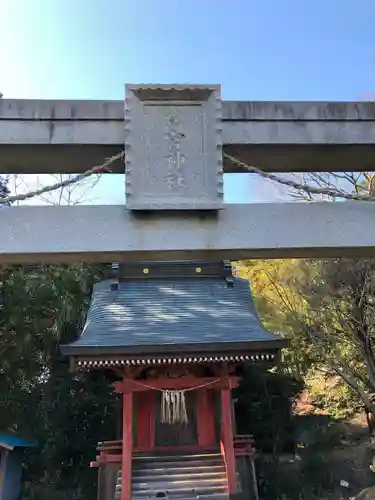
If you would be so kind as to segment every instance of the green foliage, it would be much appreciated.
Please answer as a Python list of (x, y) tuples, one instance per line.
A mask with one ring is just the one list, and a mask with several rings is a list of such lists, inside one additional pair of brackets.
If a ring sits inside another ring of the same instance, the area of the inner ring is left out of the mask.
[(255, 446), (258, 451), (277, 454), (283, 451), (293, 452), (295, 439), (294, 430), (294, 422), (292, 418), (292, 407), (295, 399), (302, 388), (302, 384), (281, 373), (272, 373), (250, 365), (244, 371), (241, 383), (235, 394), (237, 401), (235, 407), (237, 428), (237, 432), (241, 434), (253, 434), (255, 439)]
[[(8, 196), (10, 194), (8, 184), (8, 177), (7, 177), (0, 175), (0, 198), (4, 198)], [(1, 93), (0, 96), (1, 98)]]
[(340, 447), (344, 436), (342, 428), (337, 423), (337, 422), (328, 415), (314, 414), (309, 414), (305, 415), (299, 415), (295, 417), (295, 423), (297, 443), (298, 453), (304, 453), (307, 457), (316, 453), (328, 453), (336, 447)]
[[(308, 498), (322, 488), (330, 489), (331, 475), (326, 462), (313, 450), (335, 445), (337, 437), (329, 425), (324, 432), (317, 428), (318, 437), (302, 448), (303, 460), (301, 471), (292, 478), (282, 473), (277, 458), (281, 451), (293, 451), (299, 419), (291, 418), (291, 408), (307, 374), (313, 367), (322, 367), (329, 372), (333, 366), (345, 370), (341, 376), (347, 385), (340, 384), (335, 396), (322, 390), (315, 393), (316, 400), (335, 418), (341, 418), (363, 401), (344, 376), (349, 375), (367, 394), (374, 390), (374, 373), (372, 345), (375, 328), (374, 300), (375, 264), (370, 258), (355, 262), (344, 258), (321, 261), (257, 261), (240, 264), (240, 272), (251, 280), (259, 312), (267, 327), (291, 338), (291, 347), (284, 352), (283, 373), (265, 372), (255, 367), (246, 368), (242, 384), (237, 391), (236, 411), (238, 432), (255, 435), (257, 449), (272, 457), (259, 464), (263, 498)], [(119, 402), (111, 390), (108, 375), (94, 372), (76, 375), (69, 372), (68, 363), (59, 355), (59, 344), (72, 341), (82, 328), (93, 283), (103, 276), (102, 266), (45, 266), (34, 268), (7, 266), (0, 268), (0, 432), (16, 432), (39, 443), (36, 449), (30, 450), (25, 465), (26, 480), (24, 500), (90, 500), (95, 496), (96, 471), (89, 468), (89, 462), (94, 458), (97, 440), (117, 438)]]
[(300, 292), (299, 282), (308, 279), (300, 267), (301, 261), (295, 260), (267, 260), (265, 261), (244, 261), (237, 263), (236, 268), (240, 275), (248, 279), (251, 284), (257, 309), (265, 327), (277, 334), (289, 338), (291, 343), (290, 348), (283, 350), (283, 365), (293, 378), (303, 380), (309, 370), (317, 362), (316, 351), (301, 330), (293, 311), (306, 311), (306, 304), (304, 298)]
[[(345, 409), (345, 402), (349, 403), (349, 392), (345, 389), (339, 401), (332, 401), (332, 412), (342, 417), (360, 404), (375, 414), (375, 359), (373, 347), (375, 336), (375, 258), (355, 259), (340, 258), (338, 259), (271, 261), (246, 261), (238, 264), (239, 273), (251, 280), (261, 316), (266, 325), (274, 331), (289, 337), (291, 341), (290, 349), (285, 350), (284, 365), (295, 378), (304, 378), (311, 369), (322, 368), (327, 372), (341, 377), (341, 384), (350, 389), (352, 396), (350, 407)], [(325, 398), (327, 405), (329, 400)]]
[(271, 261), (250, 261), (239, 263), (237, 267), (241, 275), (250, 280), (261, 317), (265, 325), (273, 331), (290, 338), (292, 347), (284, 352), (283, 367), (296, 378), (305, 379), (317, 369), (327, 374), (327, 381), (335, 380), (334, 386), (313, 385), (314, 405), (326, 409), (326, 415), (307, 415), (294, 418), (294, 428), (301, 460), (293, 464), (280, 463), (276, 455), (270, 456), (264, 455), (259, 459), (258, 468), (261, 498), (288, 499), (342, 498), (339, 484), (341, 479), (347, 479), (352, 488), (350, 496), (374, 481), (368, 481), (370, 457), (365, 458), (363, 452), (367, 446), (363, 441), (363, 429), (351, 429), (359, 442), (354, 451), (347, 448), (350, 425), (343, 428), (337, 421), (365, 408), (375, 414), (375, 359), (373, 346), (375, 338), (375, 260), (370, 258), (362, 259), (338, 259)]
[(301, 462), (291, 463), (286, 464), (279, 461), (269, 459), (269, 457), (259, 457), (256, 464), (257, 470), (260, 499), (265, 500), (314, 500), (322, 498), (332, 498), (332, 493), (338, 483), (325, 456), (321, 454), (312, 454), (303, 458)]
[(320, 384), (315, 382), (315, 381), (310, 384), (311, 389), (310, 391), (311, 395), (314, 400), (314, 406), (327, 410), (329, 415), (334, 419), (338, 420), (348, 418), (361, 411), (361, 406), (358, 398), (354, 397), (353, 390), (347, 385), (342, 383), (342, 382), (339, 378), (333, 387), (327, 388), (328, 384)]
[(23, 266), (9, 266), (0, 268), (0, 352), (2, 362), (0, 366), (0, 431), (5, 432), (15, 431), (24, 437), (37, 441), (37, 447), (29, 452), (25, 466), (26, 483), (23, 498), (27, 500), (90, 500), (95, 496), (96, 471), (89, 468), (90, 461), (95, 458), (95, 450), (98, 440), (115, 438), (118, 420), (118, 401), (109, 386), (111, 380), (104, 374), (95, 372), (75, 375), (70, 373), (67, 360), (62, 359), (59, 353), (59, 344), (70, 342), (80, 331), (85, 315), (92, 283), (104, 273), (101, 266), (54, 266), (27, 268)]

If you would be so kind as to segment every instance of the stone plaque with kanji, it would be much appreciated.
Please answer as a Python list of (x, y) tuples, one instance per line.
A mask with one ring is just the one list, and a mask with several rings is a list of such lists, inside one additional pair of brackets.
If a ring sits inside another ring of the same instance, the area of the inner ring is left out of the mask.
[(222, 207), (223, 197), (222, 147), (221, 138), (221, 109), (220, 86), (144, 85), (126, 85), (125, 122), (126, 206), (133, 210), (216, 210)]

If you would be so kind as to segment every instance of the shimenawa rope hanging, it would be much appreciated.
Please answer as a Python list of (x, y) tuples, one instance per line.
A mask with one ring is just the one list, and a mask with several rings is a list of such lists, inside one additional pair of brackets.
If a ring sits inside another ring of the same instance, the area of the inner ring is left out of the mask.
[(133, 379), (132, 382), (139, 385), (152, 390), (156, 390), (162, 393), (161, 408), (161, 422), (167, 424), (188, 424), (188, 419), (185, 393), (188, 392), (209, 386), (216, 383), (221, 379), (217, 379), (188, 389), (180, 390), (168, 390), (156, 388)]

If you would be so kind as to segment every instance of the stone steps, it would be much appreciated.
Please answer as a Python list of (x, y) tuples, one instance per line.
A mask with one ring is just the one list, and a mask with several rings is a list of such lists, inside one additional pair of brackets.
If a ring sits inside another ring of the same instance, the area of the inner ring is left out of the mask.
[(148, 473), (154, 470), (171, 470), (180, 469), (190, 470), (208, 467), (220, 468), (224, 468), (223, 458), (212, 460), (208, 463), (196, 460), (185, 461), (181, 463), (176, 464), (176, 460), (164, 461), (152, 461), (153, 459), (146, 463), (138, 463), (135, 461), (133, 461), (133, 471), (145, 471)]
[(158, 481), (158, 478), (163, 476), (168, 475), (171, 481), (184, 481), (188, 480), (190, 481), (194, 480), (219, 479), (225, 477), (225, 470), (220, 469), (219, 471), (209, 470), (203, 467), (198, 469), (181, 469), (183, 470), (176, 469), (170, 470), (164, 469), (150, 470), (150, 474), (145, 474), (145, 471), (137, 471), (133, 473), (133, 484), (140, 483), (144, 482), (145, 480), (150, 481)]
[[(198, 455), (186, 454), (168, 455), (142, 456), (133, 459), (132, 484), (132, 499), (138, 500), (161, 498), (183, 500), (205, 500), (227, 500), (227, 480), (224, 462), (221, 454), (204, 454)], [(121, 496), (122, 483), (121, 470), (119, 473), (116, 488), (115, 500), (119, 500)]]

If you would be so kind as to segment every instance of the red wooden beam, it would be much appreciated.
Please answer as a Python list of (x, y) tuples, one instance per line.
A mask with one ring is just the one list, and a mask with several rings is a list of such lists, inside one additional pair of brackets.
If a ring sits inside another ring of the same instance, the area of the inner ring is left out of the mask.
[(117, 451), (121, 452), (122, 446), (122, 441), (118, 441), (118, 443), (116, 444), (109, 444), (104, 446), (104, 445), (97, 448), (98, 451), (100, 451), (100, 455), (113, 453), (111, 452), (116, 451)]
[(198, 443), (200, 446), (204, 446), (208, 444), (207, 434), (208, 430), (207, 413), (208, 413), (207, 408), (207, 390), (203, 389), (197, 390), (197, 423), (198, 439)]
[(119, 454), (107, 454), (99, 456), (96, 457), (96, 460), (90, 463), (90, 467), (99, 467), (108, 463), (121, 463), (122, 461), (122, 454), (117, 453)]
[(236, 468), (235, 453), (234, 449), (233, 434), (232, 411), (231, 404), (231, 390), (226, 388), (221, 390), (222, 427), (223, 443), (228, 483), (228, 494), (235, 494), (237, 489)]
[(97, 449), (99, 450), (103, 449), (107, 449), (108, 446), (117, 445), (122, 445), (122, 440), (113, 440), (109, 441), (104, 441), (98, 442), (98, 445)]
[(203, 388), (197, 391), (197, 409), (198, 417), (197, 415), (198, 433), (198, 442), (201, 447), (209, 447), (215, 445), (215, 423), (214, 402), (212, 396), (213, 392)]
[(128, 378), (124, 378), (123, 381), (113, 383), (115, 391), (119, 393), (169, 389), (172, 390), (182, 390), (198, 388), (204, 386), (208, 389), (219, 389), (228, 388), (232, 389), (238, 387), (239, 381), (237, 377), (228, 377), (226, 376), (221, 378), (209, 377), (203, 377), (201, 378), (187, 375), (179, 378), (171, 378), (161, 377), (157, 379), (141, 381)]
[(208, 432), (207, 441), (218, 446), (219, 441), (218, 437), (216, 433), (216, 407), (215, 392), (211, 391), (212, 390), (207, 390), (207, 409), (208, 415), (207, 413)]
[(149, 405), (150, 403), (149, 410), (149, 444), (151, 449), (156, 446), (155, 445), (155, 424), (156, 420), (157, 402), (157, 393), (152, 393), (154, 394), (150, 394)]
[[(150, 449), (154, 445), (151, 442), (151, 422), (150, 422), (152, 410), (152, 400), (155, 396), (155, 392), (151, 391), (147, 394), (140, 392), (135, 394), (135, 399), (137, 403), (137, 418), (138, 422), (137, 443), (137, 448), (146, 450)], [(155, 424), (154, 419), (152, 422), (153, 426)]]
[(132, 392), (125, 392), (123, 395), (123, 434), (122, 457), (122, 483), (121, 500), (131, 500), (132, 486), (132, 465), (133, 443), (133, 427), (132, 423), (133, 417), (133, 396)]
[(234, 443), (235, 455), (238, 456), (250, 456), (254, 454), (255, 453), (254, 442), (254, 437), (251, 435), (235, 435), (234, 438)]

